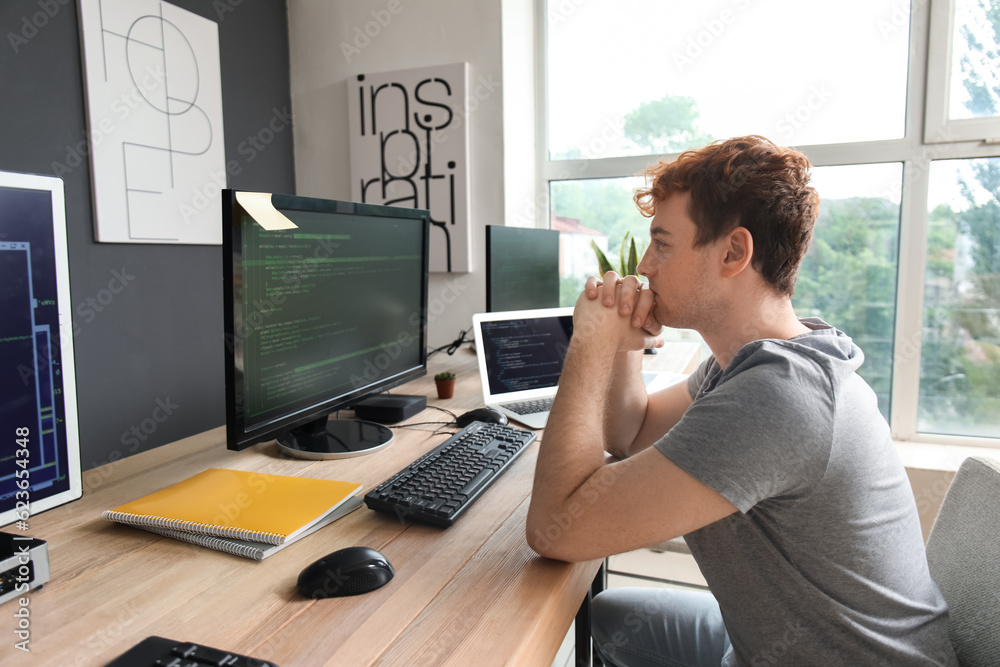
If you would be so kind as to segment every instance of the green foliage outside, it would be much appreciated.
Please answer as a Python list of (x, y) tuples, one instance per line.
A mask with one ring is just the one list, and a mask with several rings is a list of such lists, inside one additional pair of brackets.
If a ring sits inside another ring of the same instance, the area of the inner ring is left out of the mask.
[[(632, 200), (632, 190), (641, 184), (641, 179), (597, 179), (585, 181), (559, 181), (551, 183), (550, 189), (552, 209), (557, 215), (581, 220), (583, 225), (608, 235), (608, 250), (620, 248), (627, 234), (635, 235), (640, 241), (648, 237), (648, 220), (640, 215)], [(560, 306), (573, 306), (582, 290), (587, 276), (563, 276), (560, 282)], [(600, 270), (595, 261), (594, 274)]]
[(973, 11), (979, 11), (984, 24), (991, 26), (986, 40), (979, 38), (966, 26), (960, 26), (959, 33), (967, 48), (966, 54), (961, 58), (960, 63), (963, 79), (963, 85), (969, 96), (965, 106), (975, 117), (995, 116), (1000, 110), (1000, 86), (995, 85), (996, 79), (993, 72), (1000, 61), (1000, 2), (996, 0), (980, 0)]
[(700, 147), (712, 142), (714, 138), (698, 128), (699, 111), (694, 100), (688, 97), (668, 95), (660, 99), (642, 104), (625, 117), (624, 131), (626, 138), (650, 154), (663, 154), (680, 152), (687, 149)]
[[(921, 361), (920, 404), (918, 427), (922, 431), (990, 437), (1000, 436), (1000, 199), (1000, 158), (970, 160), (973, 182), (959, 182), (968, 208), (958, 211), (942, 205), (932, 211), (929, 223), (928, 262)], [(977, 185), (989, 194), (986, 201), (977, 201), (975, 193)]]
[[(966, 161), (971, 167), (971, 179), (958, 178), (965, 205), (959, 212), (941, 205), (931, 212), (928, 247), (928, 260), (922, 345), (918, 429), (922, 431), (1000, 438), (1000, 158)], [(960, 60), (963, 86), (968, 94), (965, 107), (974, 116), (995, 116), (1000, 110), (1000, 86), (994, 73), (1000, 60), (1000, 0), (981, 0), (974, 8), (988, 29), (976, 35), (965, 25), (958, 31), (966, 51)]]
[[(643, 103), (625, 116), (622, 130), (625, 138), (631, 146), (622, 146), (617, 150), (625, 150), (623, 154), (646, 155), (669, 154), (700, 147), (712, 142), (716, 138), (698, 128), (699, 111), (695, 102), (691, 97), (667, 95), (659, 99)], [(581, 159), (589, 157), (583, 148), (570, 148), (552, 154), (552, 159)]]
[(858, 372), (875, 391), (883, 415), (888, 416), (891, 385), (899, 215), (899, 205), (885, 199), (856, 197), (848, 199), (823, 201), (814, 231), (813, 242), (800, 268), (793, 304), (799, 317), (818, 317), (850, 335), (866, 354), (865, 362)]

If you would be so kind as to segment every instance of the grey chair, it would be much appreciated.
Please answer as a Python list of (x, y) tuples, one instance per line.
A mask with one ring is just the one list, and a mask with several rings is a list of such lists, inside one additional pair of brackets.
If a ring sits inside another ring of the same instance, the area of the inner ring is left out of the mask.
[(971, 457), (963, 461), (948, 490), (927, 542), (927, 556), (931, 574), (950, 608), (949, 636), (962, 667), (1000, 666), (1000, 461), (983, 457)]

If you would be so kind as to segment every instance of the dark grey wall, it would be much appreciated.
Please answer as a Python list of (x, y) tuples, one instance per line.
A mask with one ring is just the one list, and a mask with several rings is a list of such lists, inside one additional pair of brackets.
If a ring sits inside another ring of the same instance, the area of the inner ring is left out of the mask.
[[(82, 461), (85, 470), (225, 423), (223, 366), (221, 246), (100, 244), (93, 241), (91, 181), (76, 0), (2, 0), (0, 12), (0, 170), (53, 175), (60, 171), (65, 184)], [(282, 0), (173, 0), (173, 4), (219, 23), (226, 160), (231, 188), (294, 193), (294, 183), (286, 1)], [(251, 136), (263, 150), (252, 147)]]

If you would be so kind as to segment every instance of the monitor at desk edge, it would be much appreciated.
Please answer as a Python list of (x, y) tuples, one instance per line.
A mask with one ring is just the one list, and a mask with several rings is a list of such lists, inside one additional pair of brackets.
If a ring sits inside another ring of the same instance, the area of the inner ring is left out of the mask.
[(0, 469), (0, 527), (17, 520), (20, 531), (27, 530), (29, 516), (81, 497), (82, 487), (75, 374), (72, 309), (63, 182), (58, 178), (0, 171), (0, 322), (0, 423), (4, 436)]
[[(274, 194), (225, 190), (223, 194), (227, 448), (237, 450), (274, 438), (293, 454), (315, 459), (354, 455), (386, 445), (392, 434), (384, 426), (359, 420), (339, 420), (327, 415), (427, 373), (426, 338), (430, 216), (425, 210)], [(324, 446), (320, 441), (344, 450), (329, 456), (296, 452)], [(344, 438), (358, 438), (360, 444), (344, 444)]]

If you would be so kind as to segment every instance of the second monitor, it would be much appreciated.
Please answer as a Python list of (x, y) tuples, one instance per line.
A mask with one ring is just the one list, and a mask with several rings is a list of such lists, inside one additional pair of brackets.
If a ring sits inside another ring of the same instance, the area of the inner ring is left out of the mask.
[(555, 230), (487, 225), (486, 230), (486, 310), (491, 312), (559, 307), (559, 232)]
[(327, 416), (426, 373), (426, 322), (428, 273), (429, 211), (287, 195), (226, 190), (223, 197), (226, 360), (227, 446), (235, 450), (276, 438), (286, 453), (306, 458), (333, 458), (369, 452), (389, 443), (393, 433), (382, 425), (362, 419), (343, 420)]

